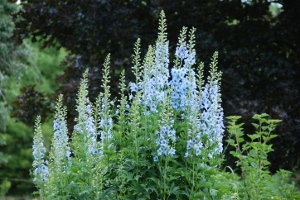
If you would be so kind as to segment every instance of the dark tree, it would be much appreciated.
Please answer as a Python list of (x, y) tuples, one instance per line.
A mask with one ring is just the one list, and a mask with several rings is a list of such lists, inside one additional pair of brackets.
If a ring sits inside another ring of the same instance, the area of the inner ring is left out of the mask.
[[(63, 76), (57, 77), (62, 85), (57, 93), (64, 93), (70, 114), (70, 120), (74, 117), (73, 108), (76, 92), (82, 72), (86, 67), (90, 67), (90, 89), (93, 98), (98, 94), (101, 77), (101, 69), (104, 58), (108, 52), (112, 54), (113, 92), (117, 94), (118, 75), (121, 68), (125, 68), (130, 76), (131, 56), (134, 42), (137, 38), (141, 38), (144, 49), (146, 44), (153, 43), (156, 37), (159, 12), (164, 9), (167, 17), (168, 31), (171, 44), (176, 44), (178, 34), (182, 26), (196, 27), (197, 54), (200, 60), (208, 63), (212, 54), (215, 50), (219, 51), (219, 67), (223, 74), (222, 92), (223, 96), (223, 104), (226, 116), (231, 115), (242, 115), (244, 120), (248, 120), (255, 113), (265, 112), (270, 114), (272, 118), (278, 118), (283, 120), (277, 131), (279, 136), (274, 143), (275, 153), (271, 155), (272, 168), (273, 172), (279, 168), (291, 169), (296, 163), (299, 157), (300, 149), (300, 114), (299, 89), (300, 29), (299, 0), (282, 0), (283, 11), (273, 15), (269, 10), (270, 2), (266, 0), (255, 0), (244, 3), (239, 0), (210, 1), (206, 0), (173, 1), (169, 0), (129, 0), (125, 1), (111, 0), (96, 0), (92, 1), (72, 0), (51, 0), (37, 1), (29, 0), (22, 2), (23, 9), (14, 15), (16, 26), (14, 39), (20, 43), (25, 38), (30, 37), (33, 41), (43, 39), (45, 47), (58, 44), (70, 51), (70, 57), (64, 64), (68, 66)], [(251, 130), (250, 125), (246, 130)]]

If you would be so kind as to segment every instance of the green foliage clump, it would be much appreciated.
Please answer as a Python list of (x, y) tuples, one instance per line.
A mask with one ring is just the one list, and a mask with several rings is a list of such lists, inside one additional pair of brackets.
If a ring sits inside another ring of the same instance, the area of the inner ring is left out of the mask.
[[(0, 196), (7, 194), (5, 193), (16, 194), (27, 194), (32, 192), (34, 186), (28, 174), (28, 170), (30, 169), (32, 160), (31, 154), (32, 138), (33, 136), (31, 128), (27, 127), (22, 123), (17, 123), (15, 119), (11, 117), (14, 102), (17, 95), (26, 91), (33, 91), (33, 84), (39, 83), (36, 88), (45, 93), (53, 93), (58, 86), (54, 81), (54, 76), (63, 71), (59, 65), (66, 53), (62, 50), (58, 52), (56, 49), (41, 50), (41, 46), (37, 43), (33, 45), (30, 41), (26, 41), (21, 45), (16, 45), (11, 38), (15, 27), (11, 15), (19, 10), (19, 6), (15, 2), (11, 3), (5, 0), (1, 0), (0, 3)], [(36, 92), (31, 92), (32, 100), (39, 99), (42, 95)], [(36, 114), (36, 109), (31, 110), (21, 102), (21, 104), (28, 109), (25, 111)], [(20, 91), (20, 87), (27, 84), (32, 84), (26, 88)], [(44, 132), (49, 133), (47, 125), (43, 125)], [(44, 95), (45, 99), (48, 99), (47, 104), (49, 107), (49, 97)], [(28, 101), (25, 103), (34, 103), (34, 101)], [(37, 109), (40, 106), (35, 103)]]
[[(229, 115), (241, 115), (244, 121), (250, 120), (253, 113), (269, 113), (272, 118), (282, 119), (284, 123), (280, 124), (277, 129), (280, 136), (274, 139), (274, 151), (270, 155), (272, 173), (281, 168), (292, 170), (297, 163), (300, 157), (299, 121), (300, 117), (299, 69), (300, 55), (300, 15), (299, 11), (300, 1), (292, 0), (272, 1), (268, 0), (256, 1), (223, 1), (185, 0), (179, 1), (169, 0), (157, 1), (147, 0), (139, 1), (127, 0), (119, 1), (111, 0), (87, 2), (80, 0), (67, 1), (55, 0), (31, 1), (21, 1), (22, 9), (13, 15), (16, 26), (13, 38), (20, 42), (24, 39), (30, 38), (33, 42), (44, 38), (44, 47), (60, 45), (69, 50), (69, 55), (76, 56), (66, 62), (67, 69), (61, 77), (61, 87), (53, 96), (59, 93), (63, 93), (67, 102), (68, 114), (68, 122), (73, 122), (76, 114), (72, 109), (81, 76), (86, 67), (90, 67), (89, 79), (90, 85), (90, 98), (94, 100), (100, 92), (102, 64), (108, 50), (112, 57), (111, 69), (112, 96), (117, 96), (119, 74), (124, 67), (127, 81), (132, 81), (133, 77), (129, 75), (131, 65), (130, 60), (132, 45), (139, 36), (145, 44), (155, 43), (156, 23), (160, 10), (164, 9), (169, 19), (168, 29), (170, 33), (178, 33), (183, 23), (189, 27), (195, 26), (198, 30), (195, 34), (198, 43), (196, 47), (200, 60), (208, 63), (211, 56), (217, 48), (219, 55), (219, 68), (223, 73), (222, 86), (224, 111)], [(176, 49), (177, 34), (169, 34), (170, 50)], [(25, 102), (27, 107), (36, 108), (29, 101)], [(251, 132), (251, 125), (246, 124), (244, 129)], [(29, 114), (30, 122), (34, 122), (35, 116)], [(30, 108), (21, 110), (30, 113)], [(274, 5), (280, 8), (275, 11)], [(146, 48), (142, 48), (143, 54)]]
[[(34, 185), (28, 173), (32, 162), (32, 137), (33, 139), (32, 129), (20, 121), (28, 122), (33, 119), (30, 115), (37, 116), (42, 111), (49, 112), (53, 107), (51, 99), (47, 94), (53, 92), (58, 86), (54, 80), (55, 75), (62, 73), (63, 69), (60, 65), (66, 54), (65, 50), (61, 48), (59, 52), (56, 48), (41, 49), (42, 45), (37, 43), (33, 44), (27, 40), (25, 43), (28, 49), (31, 53), (29, 66), (27, 68), (22, 74), (21, 78), (18, 79), (13, 76), (7, 76), (6, 83), (4, 90), (9, 91), (6, 95), (6, 110), (5, 115), (7, 119), (5, 123), (6, 127), (6, 131), (1, 131), (0, 136), (3, 139), (1, 144), (1, 151), (3, 156), (1, 156), (2, 164), (0, 167), (0, 179), (9, 181), (10, 183), (7, 193), (10, 195), (24, 195), (32, 193), (34, 190)], [(43, 124), (43, 129), (46, 147), (50, 146), (51, 138), (51, 125), (49, 122)], [(25, 91), (27, 91), (26, 95), (22, 95), (18, 97), (18, 101), (16, 101), (16, 96)], [(34, 109), (26, 107), (27, 103), (35, 105)], [(43, 118), (43, 122), (53, 118), (47, 114), (48, 118)], [(20, 113), (15, 110), (16, 107), (21, 108)], [(37, 101), (42, 98), (43, 96), (43, 101)], [(26, 100), (26, 96), (31, 98)], [(46, 114), (41, 116), (43, 117), (47, 115)], [(9, 116), (12, 115), (17, 118)]]
[[(9, 155), (6, 149), (10, 148), (10, 141), (13, 141), (12, 136), (8, 134), (10, 121), (9, 112), (11, 107), (10, 106), (11, 101), (10, 97), (16, 94), (15, 91), (16, 86), (20, 81), (23, 74), (28, 67), (29, 60), (31, 55), (27, 46), (23, 45), (19, 46), (14, 44), (10, 37), (12, 36), (14, 25), (11, 14), (17, 12), (18, 8), (16, 4), (7, 2), (6, 0), (0, 0), (0, 196), (4, 195), (10, 188), (12, 184), (10, 179), (5, 175), (10, 172), (4, 171), (4, 169), (15, 155)], [(29, 148), (29, 152), (23, 149), (21, 152), (17, 152), (18, 155), (24, 158), (27, 156), (27, 162), (29, 165), (31, 160), (30, 157), (31, 152)], [(21, 163), (18, 158), (18, 165), (26, 166), (26, 160), (24, 159)], [(11, 87), (11, 82), (13, 81), (15, 87)], [(15, 143), (14, 146), (18, 146)], [(18, 173), (17, 169), (15, 173)]]
[(9, 81), (13, 80), (16, 82), (20, 81), (20, 79), (25, 70), (28, 66), (28, 62), (30, 55), (28, 48), (25, 46), (16, 46), (10, 38), (13, 33), (14, 25), (11, 14), (17, 12), (18, 8), (16, 4), (10, 3), (5, 0), (1, 0), (0, 3), (0, 56), (0, 131), (5, 131), (6, 127), (6, 123), (9, 111), (8, 109), (9, 105), (8, 100), (9, 96), (12, 92), (9, 87)]
[[(148, 51), (142, 62), (140, 58), (140, 40), (136, 42), (133, 69), (135, 81), (126, 86), (124, 70), (121, 74), (120, 91), (120, 100), (112, 100), (109, 84), (110, 80), (109, 70), (110, 54), (106, 59), (103, 66), (102, 91), (94, 104), (88, 99), (88, 70), (84, 73), (78, 94), (75, 108), (78, 113), (71, 140), (68, 133), (66, 118), (66, 109), (62, 104), (62, 95), (58, 98), (55, 117), (53, 124), (53, 137), (49, 156), (46, 160), (45, 148), (42, 136), (40, 117), (37, 118), (33, 149), (34, 160), (32, 174), (41, 199), (182, 199), (268, 199), (273, 198), (284, 199), (299, 198), (300, 196), (293, 185), (288, 183), (289, 172), (282, 170), (274, 176), (269, 175), (267, 155), (272, 149), (268, 142), (275, 136), (271, 134), (279, 120), (268, 120), (266, 114), (253, 116), (259, 123), (253, 124), (257, 131), (249, 136), (251, 141), (245, 142), (243, 136), (242, 125), (236, 124), (238, 117), (231, 117), (228, 129), (232, 137), (227, 142), (237, 150), (231, 153), (239, 159), (237, 163), (244, 173), (240, 176), (233, 172), (229, 173), (222, 169), (223, 159), (223, 147), (222, 142), (224, 129), (220, 90), (220, 74), (217, 68), (217, 52), (213, 56), (207, 81), (203, 80), (203, 64), (199, 65), (200, 71), (197, 75), (192, 68), (195, 63), (194, 36), (194, 29), (188, 32), (186, 28), (182, 28), (175, 54), (174, 67), (169, 75), (169, 52), (164, 13), (162, 11), (160, 22), (158, 38), (156, 44), (148, 47)], [(283, 189), (274, 189), (280, 185)], [(189, 40), (185, 41), (188, 34)]]
[[(230, 146), (234, 147), (235, 151), (230, 152), (233, 156), (237, 158), (237, 166), (241, 168), (241, 172), (240, 189), (239, 193), (247, 199), (295, 199), (299, 198), (299, 194), (293, 185), (289, 183), (291, 176), (291, 172), (284, 170), (280, 170), (272, 176), (269, 170), (270, 163), (267, 158), (268, 154), (273, 151), (272, 144), (270, 144), (270, 140), (278, 136), (272, 133), (276, 127), (276, 125), (282, 120), (276, 120), (268, 119), (268, 115), (264, 113), (260, 115), (256, 114), (252, 118), (259, 122), (251, 124), (255, 127), (255, 134), (245, 134), (242, 127), (243, 123), (238, 125), (237, 121), (242, 117), (236, 116), (228, 117), (229, 121), (228, 131), (231, 137), (227, 141)], [(245, 135), (247, 135), (247, 139), (245, 141)]]

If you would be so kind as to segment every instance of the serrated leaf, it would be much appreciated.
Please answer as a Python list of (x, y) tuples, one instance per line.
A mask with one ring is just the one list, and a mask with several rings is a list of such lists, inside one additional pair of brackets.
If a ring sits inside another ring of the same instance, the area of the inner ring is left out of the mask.
[(179, 187), (177, 185), (176, 187), (174, 183), (172, 183), (170, 187), (169, 192), (171, 194), (176, 194), (174, 195), (178, 194)]
[(226, 141), (229, 145), (234, 146), (235, 146), (235, 141), (232, 139), (227, 139)]
[(237, 142), (240, 143), (244, 142), (244, 139), (242, 138), (237, 138)]
[(257, 139), (260, 138), (260, 135), (256, 134), (251, 134), (253, 135), (248, 135), (249, 139), (250, 137), (252, 141)]
[(257, 129), (259, 129), (259, 125), (255, 123), (250, 123)]

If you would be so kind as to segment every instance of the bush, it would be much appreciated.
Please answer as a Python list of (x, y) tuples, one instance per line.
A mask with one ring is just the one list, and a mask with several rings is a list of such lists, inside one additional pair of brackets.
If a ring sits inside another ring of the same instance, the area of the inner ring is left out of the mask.
[(217, 69), (217, 52), (213, 55), (208, 78), (206, 83), (203, 79), (203, 64), (199, 65), (198, 75), (191, 67), (195, 64), (194, 35), (195, 29), (188, 30), (185, 26), (181, 31), (175, 55), (174, 66), (169, 74), (169, 60), (168, 41), (166, 37), (166, 25), (163, 11), (160, 19), (158, 39), (154, 46), (149, 46), (148, 51), (142, 62), (140, 55), (140, 40), (136, 43), (132, 69), (135, 76), (135, 81), (126, 86), (125, 81), (125, 75), (123, 71), (120, 80), (120, 100), (111, 100), (109, 83), (110, 79), (109, 70), (110, 54), (104, 62), (102, 91), (94, 104), (89, 101), (87, 89), (88, 85), (87, 77), (88, 71), (84, 73), (78, 95), (76, 109), (78, 113), (71, 139), (69, 137), (66, 120), (67, 109), (62, 105), (63, 95), (59, 96), (56, 107), (56, 112), (53, 124), (53, 137), (48, 159), (46, 159), (46, 150), (44, 146), (40, 116), (36, 120), (33, 153), (34, 158), (32, 174), (40, 196), (44, 199), (227, 199), (293, 199), (300, 196), (292, 184), (288, 184), (289, 172), (282, 170), (274, 176), (270, 175), (268, 168), (267, 153), (272, 150), (269, 140), (275, 136), (271, 134), (279, 120), (268, 120), (266, 114), (253, 116), (259, 122), (253, 124), (257, 131), (254, 135), (249, 135), (251, 141), (245, 143), (241, 124), (237, 124), (237, 117), (231, 117), (228, 130), (232, 137), (228, 140), (228, 144), (235, 147), (236, 151), (232, 151), (233, 155), (238, 158), (238, 164), (243, 172), (241, 176), (233, 171), (229, 173), (222, 169), (224, 147), (222, 143), (224, 133), (223, 110), (221, 106), (220, 85), (221, 74)]

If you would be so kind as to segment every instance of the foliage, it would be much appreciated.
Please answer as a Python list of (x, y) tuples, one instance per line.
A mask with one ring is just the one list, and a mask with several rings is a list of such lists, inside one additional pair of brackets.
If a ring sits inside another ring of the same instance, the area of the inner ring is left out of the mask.
[[(268, 118), (268, 114), (262, 113), (264, 114), (255, 114), (252, 118), (259, 122), (252, 123), (255, 129), (255, 134), (245, 134), (243, 128), (244, 123), (236, 123), (242, 117), (236, 116), (227, 117), (229, 120), (228, 131), (230, 134), (229, 140), (228, 138), (227, 143), (235, 149), (229, 153), (238, 159), (237, 164), (241, 169), (241, 177), (238, 193), (244, 197), (243, 199), (295, 199), (299, 198), (299, 193), (293, 184), (290, 184), (291, 172), (284, 170), (279, 170), (273, 175), (271, 175), (269, 169), (270, 163), (267, 158), (268, 154), (273, 150), (272, 145), (269, 141), (278, 136), (272, 133), (277, 125), (282, 120), (273, 120)], [(249, 136), (245, 139), (245, 135)]]
[(10, 92), (8, 88), (8, 84), (7, 83), (11, 80), (18, 82), (27, 66), (29, 59), (30, 55), (28, 47), (24, 46), (17, 46), (12, 42), (10, 38), (12, 35), (14, 27), (14, 23), (12, 23), (12, 19), (11, 14), (18, 10), (17, 5), (9, 3), (5, 0), (1, 0), (0, 3), (0, 55), (0, 116), (0, 131), (5, 131), (6, 127), (6, 122), (8, 114), (8, 108), (9, 106), (7, 102), (7, 96)]
[[(17, 5), (10, 3), (5, 0), (0, 0), (0, 67), (0, 165), (1, 169), (0, 176), (0, 196), (4, 195), (8, 191), (11, 186), (11, 181), (5, 177), (2, 176), (3, 174), (2, 170), (5, 165), (7, 165), (10, 160), (11, 156), (5, 150), (10, 143), (9, 142), (10, 136), (6, 134), (9, 127), (6, 126), (10, 123), (9, 122), (10, 98), (12, 96), (15, 94), (9, 83), (13, 80), (16, 86), (19, 82), (24, 72), (27, 68), (29, 63), (30, 56), (29, 49), (26, 45), (16, 45), (12, 42), (10, 38), (12, 35), (14, 27), (12, 20), (11, 14), (17, 11), (18, 9)], [(30, 155), (27, 160), (30, 162)]]
[[(195, 73), (193, 67), (196, 63), (195, 56), (195, 28), (188, 31), (186, 27), (181, 30), (179, 40), (175, 54), (174, 65), (169, 74), (169, 42), (166, 37), (166, 25), (164, 13), (161, 13), (158, 38), (155, 45), (150, 46), (142, 62), (140, 58), (140, 40), (136, 42), (134, 60), (132, 69), (136, 80), (126, 85), (125, 80), (125, 72), (121, 72), (120, 93), (120, 99), (112, 101), (109, 84), (111, 80), (109, 72), (110, 54), (106, 57), (103, 69), (102, 91), (94, 104), (89, 100), (88, 89), (87, 70), (83, 75), (77, 97), (76, 110), (78, 114), (75, 120), (74, 132), (69, 140), (66, 118), (66, 109), (62, 104), (62, 94), (58, 98), (53, 126), (53, 137), (49, 155), (47, 159), (42, 133), (40, 116), (36, 118), (33, 151), (34, 160), (32, 174), (41, 199), (268, 199), (272, 198), (281, 199), (294, 199), (299, 198), (300, 194), (293, 185), (288, 183), (289, 172), (281, 171), (274, 176), (269, 175), (267, 155), (272, 149), (268, 141), (274, 137), (272, 132), (279, 120), (268, 120), (266, 114), (253, 116), (259, 123), (252, 123), (257, 130), (255, 134), (249, 135), (251, 142), (243, 142), (243, 132), (240, 125), (236, 123), (237, 117), (231, 117), (229, 131), (233, 139), (229, 139), (228, 143), (237, 149), (232, 154), (240, 159), (238, 163), (242, 168), (243, 174), (241, 178), (233, 172), (229, 173), (222, 170), (223, 156), (223, 147), (222, 140), (224, 132), (223, 115), (223, 110), (221, 106), (220, 81), (221, 75), (217, 68), (217, 52), (213, 55), (208, 78), (203, 81), (203, 64), (199, 65), (199, 74)], [(279, 185), (285, 189), (278, 190)], [(129, 93), (125, 94), (127, 88)]]
[[(63, 72), (61, 65), (62, 60), (65, 58), (66, 54), (65, 50), (61, 47), (58, 52), (56, 48), (42, 49), (41, 43), (37, 43), (33, 44), (29, 41), (25, 42), (32, 47), (31, 50), (33, 56), (32, 61), (32, 66), (35, 70), (27, 71), (21, 81), (20, 85), (22, 86), (20, 90), (20, 94), (17, 99), (13, 98), (10, 100), (13, 101), (13, 109), (11, 113), (11, 116), (24, 123), (28, 125), (33, 124), (35, 119), (37, 115), (41, 115), (44, 119), (47, 117), (51, 117), (50, 113), (53, 111), (53, 97), (51, 94), (59, 87), (55, 81), (55, 77)], [(36, 105), (33, 107), (28, 107), (28, 105)]]
[[(14, 38), (18, 41), (29, 37), (34, 41), (44, 39), (44, 46), (54, 46), (58, 44), (68, 49), (73, 56), (66, 60), (67, 68), (63, 76), (59, 77), (61, 87), (57, 93), (64, 93), (66, 97), (64, 100), (69, 111), (68, 116), (68, 124), (72, 124), (76, 113), (72, 110), (81, 75), (86, 67), (90, 67), (89, 76), (90, 83), (89, 90), (91, 99), (95, 100), (100, 91), (101, 79), (102, 63), (108, 50), (114, 61), (111, 65), (112, 76), (111, 87), (113, 96), (117, 96), (118, 90), (117, 81), (122, 68), (126, 69), (126, 82), (132, 81), (133, 76), (130, 70), (130, 56), (133, 42), (140, 37), (146, 43), (153, 43), (155, 39), (156, 23), (159, 11), (164, 9), (169, 19), (169, 33), (178, 33), (182, 24), (197, 28), (196, 36), (198, 43), (196, 49), (201, 60), (207, 63), (214, 51), (218, 49), (220, 62), (219, 68), (223, 71), (223, 107), (227, 115), (242, 115), (244, 120), (250, 119), (254, 113), (270, 113), (271, 117), (281, 119), (285, 122), (278, 126), (279, 137), (273, 140), (275, 152), (270, 155), (273, 173), (281, 167), (289, 169), (296, 164), (299, 156), (299, 91), (299, 49), (300, 41), (298, 36), (300, 31), (299, 22), (299, 0), (283, 0), (281, 12), (271, 13), (269, 9), (271, 2), (266, 0), (258, 1), (206, 1), (202, 0), (174, 1), (169, 0), (155, 1), (146, 0), (140, 1), (118, 1), (108, 0), (88, 2), (76, 0), (72, 1), (51, 0), (39, 1), (22, 1), (23, 9), (14, 15), (16, 24)], [(169, 38), (171, 42), (170, 49), (175, 50), (176, 34), (171, 34)], [(244, 129), (251, 131), (251, 125), (247, 124)], [(142, 48), (142, 53), (146, 53)], [(31, 104), (26, 104), (28, 108)]]
[[(16, 119), (9, 116), (9, 113), (15, 113), (10, 107), (7, 113), (6, 130), (1, 132), (1, 137), (6, 145), (1, 147), (1, 151), (4, 155), (0, 157), (6, 161), (0, 166), (0, 179), (10, 183), (4, 186), (9, 186), (8, 194), (18, 195), (30, 194), (35, 188), (28, 172), (31, 166), (32, 158), (31, 156), (32, 152), (32, 140), (33, 136), (32, 132), (32, 128), (27, 127), (20, 121), (16, 121)], [(33, 44), (26, 40), (26, 47), (31, 51), (30, 64), (27, 69), (23, 72), (22, 77), (17, 82), (15, 77), (11, 76), (7, 77), (6, 85), (4, 89), (10, 93), (6, 93), (7, 104), (11, 105), (16, 100), (16, 96), (20, 94), (20, 88), (23, 85), (30, 85), (21, 89), (29, 91), (33, 87), (35, 88), (34, 93), (44, 95), (44, 98), (47, 103), (48, 109), (50, 110), (52, 103), (48, 94), (53, 92), (57, 88), (57, 84), (53, 83), (53, 80), (56, 75), (62, 73), (60, 63), (64, 58), (66, 54), (64, 50), (57, 51), (57, 49), (50, 48), (42, 50), (41, 45), (37, 43)], [(50, 133), (51, 127), (50, 123), (45, 123), (43, 127), (46, 143), (48, 146), (51, 139)], [(38, 114), (36, 109), (32, 112), (27, 112), (31, 110), (24, 104), (23, 104), (27, 114), (30, 113), (34, 116), (26, 116), (28, 121)], [(33, 95), (29, 100), (38, 107), (39, 105), (35, 104), (37, 95)]]

